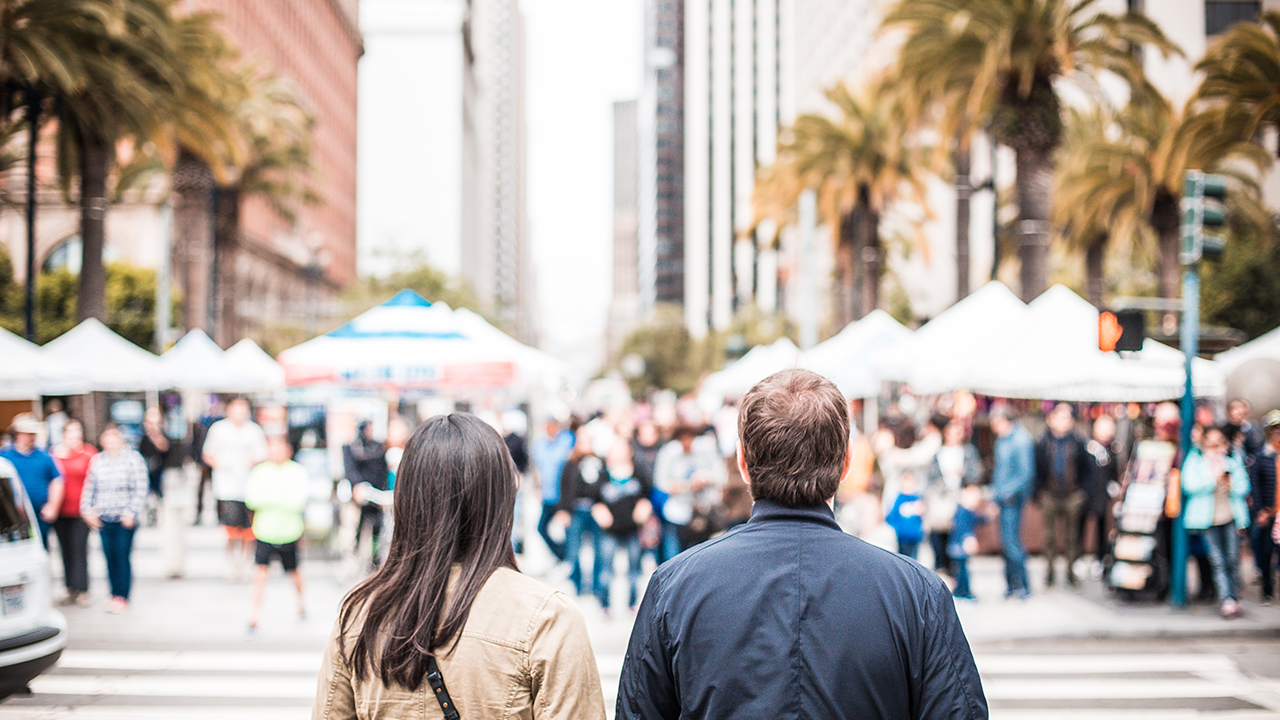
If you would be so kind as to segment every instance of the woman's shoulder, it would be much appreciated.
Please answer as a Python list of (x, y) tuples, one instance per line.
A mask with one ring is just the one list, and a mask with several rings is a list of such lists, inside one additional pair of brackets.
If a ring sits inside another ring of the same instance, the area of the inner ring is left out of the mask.
[(465, 632), (469, 634), (504, 638), (524, 644), (544, 625), (569, 618), (581, 617), (581, 611), (573, 600), (563, 592), (539, 580), (509, 568), (498, 568), (491, 576), (477, 597)]

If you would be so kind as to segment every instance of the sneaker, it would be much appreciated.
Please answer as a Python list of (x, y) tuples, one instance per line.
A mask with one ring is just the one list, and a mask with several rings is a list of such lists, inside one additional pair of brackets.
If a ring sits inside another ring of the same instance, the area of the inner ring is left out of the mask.
[(82, 608), (88, 608), (91, 604), (91, 599), (88, 593), (86, 592), (77, 594), (74, 601), (76, 606)]
[(976, 603), (978, 599), (974, 595), (970, 594), (957, 594), (953, 593), (953, 596), (956, 600), (966, 602), (972, 603)]
[(1272, 595), (1263, 595), (1260, 600), (1260, 604), (1265, 607), (1268, 607), (1272, 605), (1274, 601)]
[(58, 600), (58, 605), (64, 607), (69, 607), (77, 604), (78, 594), (68, 593)]
[(120, 614), (124, 612), (128, 609), (128, 602), (126, 599), (119, 597), (112, 597), (107, 601), (105, 608), (105, 612), (112, 614)]
[(1234, 619), (1243, 616), (1243, 609), (1239, 602), (1233, 599), (1228, 599), (1223, 602), (1220, 609), (1221, 615), (1227, 619)]

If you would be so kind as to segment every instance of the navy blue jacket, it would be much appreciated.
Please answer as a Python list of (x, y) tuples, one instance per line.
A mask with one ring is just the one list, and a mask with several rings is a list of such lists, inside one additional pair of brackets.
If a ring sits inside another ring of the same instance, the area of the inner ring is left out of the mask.
[(638, 614), (621, 674), (616, 716), (617, 720), (765, 718), (787, 720), (987, 718), (987, 707), (977, 670), (946, 585), (933, 573), (912, 561), (842, 533), (827, 505), (793, 509), (762, 500), (755, 503), (750, 521), (663, 564), (653, 575)]

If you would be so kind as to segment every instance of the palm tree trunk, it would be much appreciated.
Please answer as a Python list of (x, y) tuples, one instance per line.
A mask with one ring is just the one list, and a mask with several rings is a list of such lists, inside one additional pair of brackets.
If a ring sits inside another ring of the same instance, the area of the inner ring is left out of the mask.
[(27, 106), (28, 140), (26, 190), (26, 264), (24, 297), (25, 331), (26, 340), (36, 342), (35, 312), (36, 299), (35, 224), (37, 211), (36, 192), (36, 177), (39, 130), (40, 100), (31, 88), (27, 88)]
[(967, 143), (963, 142), (963, 136), (958, 134), (954, 153), (955, 173), (954, 184), (957, 198), (956, 217), (956, 301), (963, 299), (970, 293), (970, 221), (972, 188), (970, 175), (971, 169), (971, 149)]
[(105, 235), (105, 219), (107, 210), (106, 183), (110, 165), (111, 144), (95, 132), (87, 132), (84, 137), (80, 149), (80, 230), (82, 242), (82, 264), (79, 280), (77, 307), (77, 322), (88, 318), (105, 319), (105, 274), (103, 264), (103, 254)]
[(879, 307), (879, 287), (883, 269), (883, 254), (878, 231), (880, 215), (872, 206), (869, 187), (864, 185), (859, 188), (859, 228), (862, 268), (861, 296), (857, 316), (858, 320)]
[(1157, 234), (1158, 258), (1158, 290), (1161, 298), (1177, 298), (1181, 295), (1179, 217), (1179, 203), (1177, 197), (1161, 188), (1156, 194), (1153, 205), (1151, 223)]
[(217, 319), (211, 334), (214, 340), (225, 348), (238, 339), (239, 332), (236, 308), (238, 298), (235, 273), (235, 258), (239, 237), (239, 215), (240, 191), (238, 186), (219, 187), (215, 210), (216, 214), (214, 276), (214, 289)]
[(854, 320), (855, 314), (855, 304), (857, 295), (856, 232), (857, 219), (856, 210), (841, 218), (836, 253), (835, 320), (840, 329)]
[(1088, 301), (1101, 311), (1103, 305), (1105, 289), (1104, 260), (1107, 239), (1106, 235), (1101, 235), (1086, 249), (1086, 291)]
[(1019, 211), (1019, 218), (1015, 227), (1021, 264), (1021, 298), (1028, 302), (1039, 296), (1047, 287), (1048, 270), (1047, 265), (1050, 236), (1050, 226), (1049, 222), (1053, 165), (1052, 160), (1052, 150), (1036, 148), (1020, 148), (1016, 150), (1016, 183)]
[(186, 331), (197, 328), (208, 330), (207, 321), (210, 302), (210, 282), (214, 243), (211, 200), (214, 183), (211, 170), (201, 159), (184, 149), (180, 151), (175, 167), (172, 180), (174, 195), (174, 235), (175, 277), (184, 291), (184, 323)]

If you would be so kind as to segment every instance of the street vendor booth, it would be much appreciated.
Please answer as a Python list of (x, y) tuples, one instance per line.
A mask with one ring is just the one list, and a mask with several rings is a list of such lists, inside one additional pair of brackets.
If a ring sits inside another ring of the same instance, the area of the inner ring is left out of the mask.
[(39, 401), (39, 371), (41, 360), (40, 347), (0, 327), (0, 432), (9, 427), (11, 419), (20, 413), (33, 411), (32, 403)]

